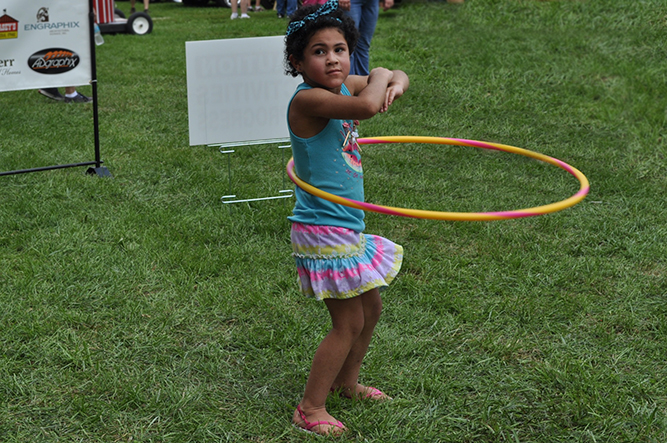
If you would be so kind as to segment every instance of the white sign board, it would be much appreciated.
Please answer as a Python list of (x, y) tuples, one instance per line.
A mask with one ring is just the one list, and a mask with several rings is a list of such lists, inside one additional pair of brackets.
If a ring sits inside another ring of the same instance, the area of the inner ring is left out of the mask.
[(286, 139), (289, 135), (286, 120), (287, 105), (301, 79), (285, 75), (283, 66), (284, 36), (186, 42), (187, 87), (190, 145), (213, 144), (228, 144), (266, 140)]
[(51, 87), (79, 86), (91, 83), (92, 73), (90, 23), (90, 5), (88, 0), (0, 0), (0, 91), (5, 91)]

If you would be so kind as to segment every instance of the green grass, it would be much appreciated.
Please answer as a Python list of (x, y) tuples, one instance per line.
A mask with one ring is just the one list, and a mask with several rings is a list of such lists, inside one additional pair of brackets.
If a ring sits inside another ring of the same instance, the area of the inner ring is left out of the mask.
[[(400, 7), (381, 15), (372, 48), (371, 63), (408, 72), (412, 88), (387, 112), (361, 124), (361, 135), (426, 135), (486, 140), (522, 147), (556, 157), (580, 169), (591, 180), (592, 194), (571, 209), (541, 217), (490, 223), (437, 222), (367, 214), (367, 231), (387, 237), (405, 246), (405, 262), (398, 279), (384, 295), (385, 310), (362, 371), (362, 380), (395, 396), (395, 401), (377, 406), (331, 399), (328, 409), (352, 430), (342, 441), (387, 442), (663, 442), (667, 440), (667, 265), (666, 154), (667, 60), (664, 44), (667, 10), (662, 0), (467, 0), (464, 5), (404, 0)], [(219, 197), (228, 193), (227, 161), (214, 147), (188, 146), (185, 41), (282, 34), (286, 25), (271, 12), (255, 13), (250, 21), (229, 21), (229, 10), (151, 3), (154, 31), (149, 36), (106, 35), (97, 57), (102, 156), (114, 179), (85, 176), (83, 167), (6, 177), (0, 179), (0, 442), (256, 442), (315, 441), (290, 427), (291, 414), (302, 393), (313, 352), (329, 326), (324, 308), (298, 294), (288, 235), (292, 200), (223, 206)], [(364, 148), (368, 200), (380, 204), (455, 211), (518, 209), (564, 199), (579, 189), (575, 179), (560, 169), (519, 156), (470, 148), (423, 145), (391, 145)], [(92, 107), (50, 102), (34, 91), (2, 92), (0, 169), (7, 170), (93, 160)], [(237, 148), (232, 187), (245, 198), (271, 193), (282, 185), (282, 161), (275, 148)], [(254, 121), (239, 121), (252, 131)]]

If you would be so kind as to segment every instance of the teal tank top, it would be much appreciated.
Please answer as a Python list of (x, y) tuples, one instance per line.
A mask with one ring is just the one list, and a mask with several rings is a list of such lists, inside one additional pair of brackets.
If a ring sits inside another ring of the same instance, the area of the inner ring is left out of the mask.
[[(295, 135), (290, 127), (288, 117), (288, 124), (296, 175), (304, 181), (319, 189), (335, 195), (360, 201), (364, 201), (363, 174), (360, 152), (356, 139), (355, 121), (330, 119), (325, 128), (315, 136), (308, 138), (302, 138)], [(344, 227), (361, 233), (365, 229), (364, 211), (330, 202), (310, 194), (297, 187), (295, 193), (296, 201), (292, 216), (288, 217), (290, 221), (306, 224)], [(293, 99), (300, 90), (313, 88), (305, 83), (301, 83), (297, 88), (288, 106), (287, 115)], [(340, 92), (345, 95), (350, 95), (348, 88), (343, 84)]]

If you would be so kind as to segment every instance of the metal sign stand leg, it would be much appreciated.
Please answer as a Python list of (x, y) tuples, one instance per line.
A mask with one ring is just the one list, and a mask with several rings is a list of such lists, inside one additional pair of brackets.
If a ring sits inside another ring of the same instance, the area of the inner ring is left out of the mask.
[[(285, 189), (286, 185), (286, 173), (283, 168), (282, 181), (282, 189), (277, 192), (281, 195), (254, 198), (238, 199), (236, 197), (232, 190), (231, 154), (235, 152), (234, 150), (225, 150), (222, 146), (218, 152), (227, 156), (228, 181), (229, 193), (221, 197), (221, 202), (224, 204), (229, 204), (249, 202), (280, 199), (283, 199), (292, 197), (294, 192), (293, 189)], [(277, 148), (281, 150), (281, 164), (285, 165), (285, 149), (291, 148), (291, 145), (281, 145)]]

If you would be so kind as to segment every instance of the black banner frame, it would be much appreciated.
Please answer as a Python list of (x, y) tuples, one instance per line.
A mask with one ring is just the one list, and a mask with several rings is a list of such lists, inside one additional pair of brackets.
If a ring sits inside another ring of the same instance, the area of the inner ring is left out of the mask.
[(0, 172), (0, 176), (4, 176), (43, 171), (76, 167), (89, 166), (86, 172), (89, 175), (96, 175), (102, 177), (111, 177), (109, 170), (104, 166), (102, 166), (103, 162), (101, 158), (100, 150), (99, 129), (98, 99), (97, 88), (96, 63), (96, 57), (94, 37), (95, 13), (93, 5), (93, 0), (89, 0), (89, 37), (91, 53), (91, 80), (93, 99), (94, 150), (95, 161), (56, 165), (17, 170)]

